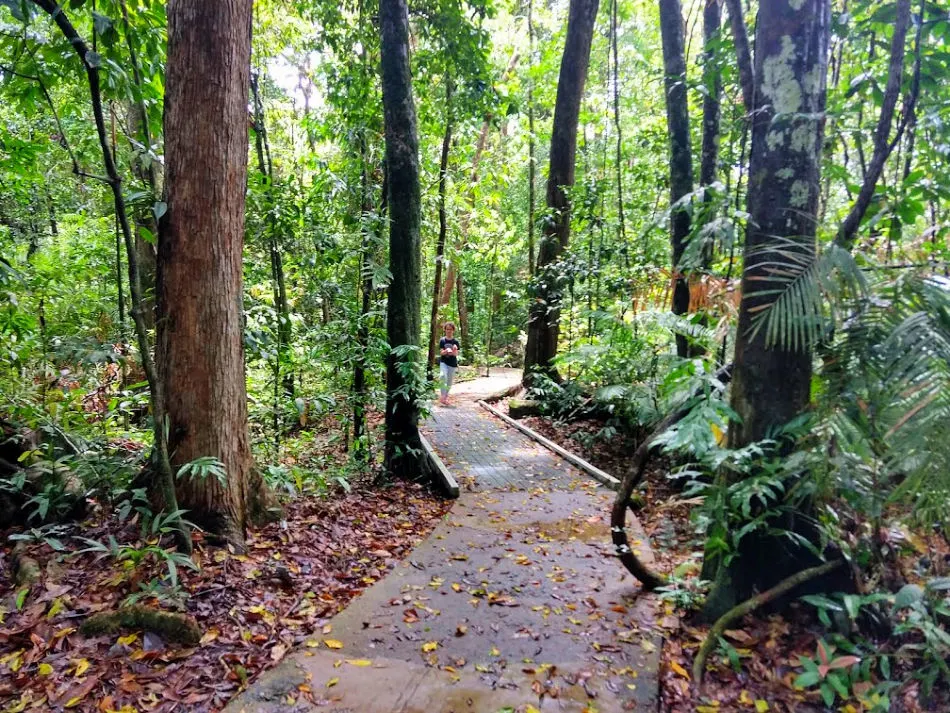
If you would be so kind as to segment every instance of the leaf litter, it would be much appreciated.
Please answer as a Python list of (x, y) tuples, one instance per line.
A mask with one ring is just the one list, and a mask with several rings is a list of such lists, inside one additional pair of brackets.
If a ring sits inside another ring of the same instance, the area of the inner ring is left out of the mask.
[[(195, 619), (203, 634), (197, 646), (183, 647), (153, 632), (124, 631), (118, 636), (83, 637), (78, 628), (89, 615), (115, 610), (140, 584), (165, 575), (165, 566), (151, 561), (132, 569), (100, 553), (58, 552), (42, 541), (30, 542), (23, 552), (42, 564), (44, 576), (25, 591), (10, 579), (11, 548), (3, 531), (0, 566), (0, 713), (65, 710), (87, 713), (129, 713), (218, 710), (266, 669), (278, 664), (293, 647), (339, 649), (344, 643), (332, 638), (328, 620), (363, 590), (381, 578), (428, 534), (450, 506), (416, 484), (399, 483), (386, 490), (361, 489), (325, 500), (303, 498), (286, 505), (285, 520), (249, 532), (245, 554), (206, 546), (198, 536), (193, 560), (198, 570), (178, 567), (182, 610)], [(110, 537), (144, 546), (136, 525), (102, 517), (71, 526), (59, 539), (81, 548), (80, 536), (101, 541)], [(347, 659), (348, 666), (371, 666), (366, 659)], [(174, 611), (174, 605), (164, 601), (159, 608)], [(140, 604), (158, 605), (154, 599), (145, 598)]]

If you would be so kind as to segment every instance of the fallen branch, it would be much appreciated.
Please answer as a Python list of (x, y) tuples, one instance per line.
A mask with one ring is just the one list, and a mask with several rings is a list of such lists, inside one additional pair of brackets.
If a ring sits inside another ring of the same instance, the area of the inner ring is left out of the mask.
[(702, 682), (707, 658), (712, 649), (727, 628), (734, 622), (764, 605), (772, 601), (798, 586), (806, 582), (829, 573), (844, 564), (844, 560), (836, 560), (803, 570), (786, 578), (773, 587), (739, 604), (720, 617), (712, 627), (700, 648), (694, 661), (692, 672), (694, 681), (699, 686)]
[[(666, 584), (666, 577), (654, 572), (641, 562), (630, 546), (626, 530), (626, 522), (627, 512), (633, 492), (641, 482), (651, 455), (653, 444), (656, 438), (682, 419), (689, 413), (690, 406), (683, 406), (662, 420), (642, 442), (636, 451), (618, 489), (611, 515), (611, 533), (617, 556), (628, 571), (642, 583), (645, 589), (650, 590)], [(732, 364), (719, 368), (714, 377), (725, 386), (731, 380)], [(693, 399), (686, 399), (688, 404)]]

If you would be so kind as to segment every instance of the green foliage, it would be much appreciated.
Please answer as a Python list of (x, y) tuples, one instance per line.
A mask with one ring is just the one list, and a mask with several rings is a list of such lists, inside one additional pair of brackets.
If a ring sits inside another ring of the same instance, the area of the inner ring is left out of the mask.
[(179, 479), (188, 478), (203, 481), (209, 477), (213, 477), (223, 486), (227, 486), (227, 474), (223, 463), (215, 457), (209, 456), (202, 456), (182, 465), (178, 470), (176, 476)]

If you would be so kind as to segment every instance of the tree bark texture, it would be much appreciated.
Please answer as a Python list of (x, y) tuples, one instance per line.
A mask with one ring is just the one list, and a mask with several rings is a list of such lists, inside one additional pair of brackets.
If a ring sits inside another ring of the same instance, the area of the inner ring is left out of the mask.
[[(819, 172), (825, 106), (830, 14), (829, 0), (762, 0), (756, 39), (754, 108), (748, 189), (748, 212), (742, 290), (730, 404), (739, 417), (729, 428), (729, 447), (737, 448), (762, 439), (803, 412), (809, 404), (813, 357), (808, 347), (797, 349), (767, 343), (765, 328), (754, 331), (754, 316), (775, 301), (777, 294), (788, 287), (787, 271), (779, 266), (789, 263), (788, 253), (795, 250), (807, 257), (815, 255), (817, 214), (820, 189)], [(706, 616), (717, 617), (756, 590), (765, 590), (791, 573), (815, 563), (814, 555), (785, 538), (755, 532), (741, 539), (738, 555), (728, 567), (720, 567), (713, 556), (704, 563), (704, 576), (717, 579), (706, 605)], [(809, 518), (790, 514), (778, 526), (806, 537), (815, 536)]]
[(253, 477), (247, 430), (247, 406), (243, 343), (242, 262), (248, 147), (248, 107), (252, 0), (171, 0), (168, 4), (168, 54), (164, 124), (167, 210), (160, 225), (157, 280), (158, 333), (157, 356), (160, 377), (166, 388), (170, 448), (176, 468), (197, 458), (211, 456), (223, 462), (227, 482), (221, 483), (214, 477), (181, 479), (178, 483), (179, 505), (189, 511), (187, 516), (207, 530), (242, 543), (249, 501), (261, 491), (249, 482)]
[(438, 341), (438, 328), (441, 284), (447, 231), (447, 215), (446, 210), (448, 162), (452, 138), (452, 112), (451, 108), (452, 92), (452, 82), (447, 77), (446, 94), (446, 115), (440, 162), (438, 193), (439, 197), (438, 207), (439, 227), (436, 250), (429, 332), (427, 362), (427, 377), (432, 380)]
[(421, 205), (416, 117), (412, 94), (409, 54), (409, 28), (407, 0), (380, 0), (381, 63), (388, 187), (390, 267), (392, 278), (389, 288), (387, 312), (387, 333), (391, 352), (387, 359), (387, 379), (385, 469), (389, 475), (399, 477), (418, 477), (421, 472), (421, 443), (418, 431), (419, 411), (415, 386), (403, 371), (412, 360), (417, 367), (422, 355), (396, 355), (395, 350), (407, 346), (418, 348), (421, 328), (421, 250), (420, 239)]
[[(665, 91), (668, 131), (670, 146), (670, 189), (673, 284), (672, 312), (677, 315), (685, 315), (689, 309), (689, 287), (687, 278), (680, 265), (690, 232), (690, 213), (684, 208), (676, 207), (676, 203), (693, 191), (693, 174), (688, 107), (683, 19), (680, 0), (660, 0), (659, 4), (665, 79)], [(684, 357), (689, 356), (689, 342), (685, 335), (676, 333), (677, 356)]]
[(534, 370), (556, 378), (557, 374), (552, 362), (557, 352), (561, 294), (561, 287), (556, 264), (569, 243), (571, 215), (567, 192), (574, 184), (579, 113), (588, 71), (593, 30), (600, 0), (571, 0), (570, 4), (565, 46), (560, 68), (553, 122), (546, 196), (549, 214), (539, 239), (535, 280), (532, 285), (532, 302), (529, 309), (528, 332), (525, 354), (525, 380), (529, 382)]

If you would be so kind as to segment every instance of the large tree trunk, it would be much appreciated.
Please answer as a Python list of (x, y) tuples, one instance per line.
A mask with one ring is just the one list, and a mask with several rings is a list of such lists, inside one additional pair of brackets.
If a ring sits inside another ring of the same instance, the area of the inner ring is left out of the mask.
[(574, 182), (578, 121), (587, 76), (593, 31), (599, 0), (571, 0), (565, 46), (560, 69), (554, 115), (546, 196), (549, 216), (544, 225), (538, 247), (536, 274), (532, 286), (524, 369), (526, 384), (530, 382), (533, 372), (539, 372), (558, 378), (552, 362), (557, 353), (562, 279), (558, 276), (556, 263), (568, 246), (570, 231), (570, 207), (566, 190), (571, 188)]
[(391, 351), (387, 359), (387, 378), (385, 470), (390, 476), (417, 477), (421, 474), (421, 444), (418, 431), (419, 405), (415, 372), (423, 357), (417, 353), (421, 328), (420, 300), (421, 284), (421, 261), (420, 238), (421, 206), (416, 116), (413, 102), (409, 61), (409, 33), (407, 0), (380, 0), (381, 61), (390, 219), (390, 268), (392, 279), (389, 288), (387, 315), (387, 333)]
[[(690, 213), (683, 207), (676, 207), (676, 203), (693, 191), (693, 176), (686, 78), (686, 69), (682, 12), (679, 0), (660, 0), (659, 6), (665, 79), (665, 89), (668, 131), (670, 144), (670, 190), (672, 265), (674, 277), (672, 311), (676, 315), (685, 315), (689, 308), (689, 285), (681, 264), (690, 230)], [(680, 333), (675, 336), (678, 356), (685, 357), (690, 353), (687, 337)]]
[(235, 542), (242, 542), (250, 496), (259, 494), (259, 484), (251, 484), (252, 468), (247, 429), (247, 407), (243, 349), (242, 260), (248, 145), (248, 103), (252, 0), (170, 0), (168, 7), (168, 52), (164, 124), (167, 210), (160, 225), (157, 284), (158, 330), (157, 358), (160, 377), (166, 387), (170, 453), (176, 468), (199, 457), (214, 457), (223, 463), (227, 475), (222, 483), (214, 475), (203, 478), (185, 477), (178, 481), (179, 505), (188, 511), (188, 517), (206, 529)]
[[(735, 449), (761, 439), (805, 410), (809, 402), (813, 359), (810, 348), (768, 343), (765, 329), (754, 330), (753, 318), (788, 286), (787, 270), (776, 270), (775, 265), (789, 262), (788, 250), (796, 250), (806, 256), (814, 256), (819, 191), (819, 167), (825, 104), (830, 9), (828, 0), (762, 0), (756, 39), (754, 109), (748, 197), (749, 220), (746, 234), (745, 263), (730, 404), (740, 419), (730, 424), (729, 445)], [(794, 548), (790, 540), (753, 534), (741, 539), (739, 555), (730, 565), (711, 572), (708, 560), (705, 574), (717, 574), (717, 584), (709, 598), (706, 613), (716, 616), (757, 589), (766, 589), (803, 566), (803, 550)], [(781, 526), (798, 530), (802, 523), (786, 522)]]

